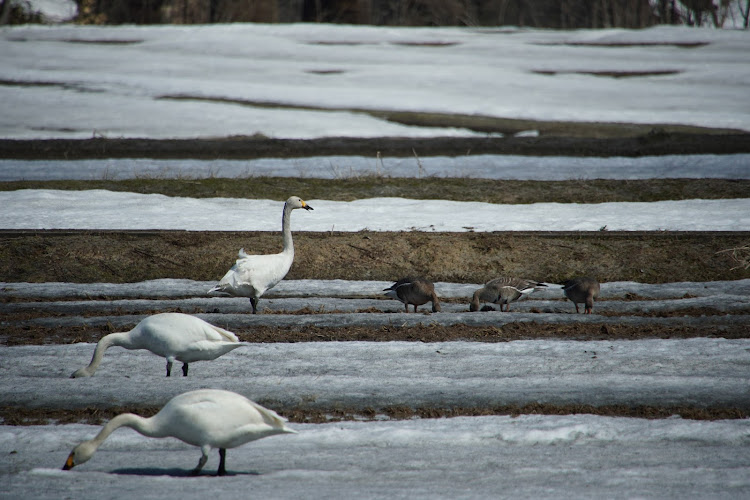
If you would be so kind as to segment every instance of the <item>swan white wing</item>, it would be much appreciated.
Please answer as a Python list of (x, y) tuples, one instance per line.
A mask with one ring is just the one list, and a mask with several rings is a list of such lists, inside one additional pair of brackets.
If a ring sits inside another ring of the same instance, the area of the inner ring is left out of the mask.
[(167, 313), (181, 316), (175, 319), (184, 333), (182, 337), (186, 340), (197, 342), (205, 341), (222, 342), (231, 342), (236, 343), (240, 341), (234, 333), (211, 324), (197, 317), (178, 313)]
[(251, 255), (237, 261), (227, 274), (223, 277), (218, 286), (223, 291), (233, 290), (238, 292), (247, 288), (252, 288), (259, 295), (271, 288), (284, 278), (292, 264), (293, 255), (281, 253), (266, 255)]
[[(151, 316), (140, 322), (131, 332), (130, 336), (134, 348), (147, 349), (154, 353), (165, 357), (172, 356), (177, 356), (181, 353), (190, 351), (195, 344), (204, 343), (202, 349), (205, 349), (212, 344), (229, 343), (236, 343), (240, 340), (232, 333), (212, 325), (197, 317), (180, 313), (164, 313)], [(202, 359), (214, 359), (212, 358), (198, 358)]]
[(192, 343), (179, 351), (176, 355), (176, 359), (184, 363), (188, 363), (196, 361), (211, 360), (215, 359), (239, 347), (249, 345), (248, 343), (232, 342), (212, 340), (203, 340)]
[[(271, 410), (266, 409), (238, 394), (222, 390), (204, 389), (179, 395), (169, 401), (156, 417), (160, 420), (159, 424), (169, 426), (170, 435), (195, 446), (209, 445), (213, 447), (230, 448), (270, 435), (289, 431), (284, 428), (284, 421)], [(279, 424), (268, 424), (267, 411), (279, 418)]]

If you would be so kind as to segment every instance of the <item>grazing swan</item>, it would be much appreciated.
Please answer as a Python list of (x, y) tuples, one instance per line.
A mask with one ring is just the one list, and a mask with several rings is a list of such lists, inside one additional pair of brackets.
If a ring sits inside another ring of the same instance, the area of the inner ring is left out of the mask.
[(600, 285), (598, 281), (589, 277), (580, 277), (565, 281), (563, 284), (563, 290), (566, 297), (574, 302), (577, 314), (579, 311), (578, 303), (585, 303), (585, 314), (592, 314), (594, 299), (598, 297), (600, 290)]
[(197, 317), (179, 313), (162, 313), (146, 317), (130, 331), (110, 334), (102, 338), (98, 343), (89, 365), (74, 372), (70, 378), (86, 377), (93, 376), (102, 360), (105, 352), (110, 346), (119, 346), (130, 350), (137, 349), (146, 349), (155, 354), (167, 358), (166, 375), (170, 376), (173, 363), (176, 360), (183, 363), (182, 370), (185, 377), (188, 373), (188, 363), (203, 360), (212, 360), (234, 349), (248, 344), (240, 341), (234, 333), (212, 325)]
[(470, 306), (470, 311), (478, 311), (480, 302), (486, 302), (495, 303), (500, 305), (500, 310), (503, 311), (503, 304), (506, 304), (505, 312), (509, 311), (510, 303), (536, 290), (548, 286), (542, 283), (526, 279), (506, 277), (501, 277), (487, 282), (483, 288), (479, 289), (474, 293)]
[(441, 309), (438, 298), (434, 290), (434, 285), (431, 281), (421, 278), (410, 278), (406, 277), (399, 280), (389, 288), (382, 290), (386, 292), (385, 296), (401, 301), (405, 306), (405, 312), (410, 312), (408, 307), (411, 303), (414, 307), (414, 312), (417, 313), (417, 307), (428, 302), (432, 302), (432, 312), (440, 312)]
[(280, 254), (250, 255), (245, 253), (244, 248), (240, 250), (235, 264), (225, 275), (217, 285), (210, 289), (208, 293), (223, 292), (234, 296), (249, 297), (253, 314), (257, 314), (257, 304), (259, 299), (266, 291), (274, 286), (286, 276), (292, 264), (294, 257), (294, 249), (290, 223), (290, 215), (292, 210), (302, 208), (306, 210), (314, 210), (309, 205), (298, 197), (292, 196), (286, 202), (283, 209), (282, 225), (283, 241), (283, 249)]
[(226, 449), (237, 447), (251, 441), (277, 434), (297, 432), (285, 426), (286, 420), (273, 411), (263, 407), (241, 395), (229, 391), (210, 389), (203, 389), (181, 394), (172, 398), (154, 417), (146, 418), (130, 413), (121, 414), (111, 419), (93, 439), (81, 443), (73, 449), (66, 461), (63, 470), (68, 470), (89, 460), (108, 436), (120, 427), (130, 427), (144, 436), (157, 438), (174, 437), (184, 442), (201, 448), (202, 455), (196, 467), (191, 473), (197, 475), (206, 463), (209, 451), (213, 448), (219, 448), (220, 462), (217, 475), (226, 475), (225, 461)]

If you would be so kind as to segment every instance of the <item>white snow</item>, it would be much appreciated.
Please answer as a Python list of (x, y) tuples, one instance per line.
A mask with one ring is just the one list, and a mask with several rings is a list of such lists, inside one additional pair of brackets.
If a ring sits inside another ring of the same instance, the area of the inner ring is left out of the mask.
[[(616, 30), (558, 32), (549, 30), (418, 29), (312, 25), (262, 25), (81, 27), (64, 25), (3, 28), (0, 32), (0, 138), (92, 137), (211, 137), (260, 133), (272, 137), (478, 135), (467, 131), (404, 126), (347, 111), (260, 108), (229, 103), (158, 99), (164, 95), (185, 95), (330, 108), (390, 109), (484, 114), (511, 118), (679, 123), (750, 130), (750, 40), (746, 32), (662, 27), (640, 31)], [(580, 415), (553, 416), (523, 415), (292, 425), (300, 434), (265, 439), (228, 452), (228, 478), (183, 478), (197, 463), (199, 451), (172, 439), (148, 439), (126, 429), (115, 432), (91, 461), (67, 473), (59, 470), (73, 445), (96, 434), (98, 425), (0, 426), (0, 498), (204, 498), (208, 496), (294, 498), (661, 498), (746, 498), (750, 496), (750, 421), (651, 420)], [(0, 350), (0, 406), (57, 407), (162, 404), (172, 395), (198, 387), (226, 387), (273, 406), (286, 404), (383, 406), (391, 404), (462, 405), (540, 402), (604, 404), (747, 407), (750, 396), (750, 341), (703, 338), (690, 340), (461, 342), (419, 342), (256, 344), (192, 367), (190, 377), (163, 378), (164, 361), (146, 352), (111, 349), (94, 378), (69, 380), (67, 375), (90, 360), (93, 344), (5, 347)], [(285, 160), (211, 161), (178, 160), (0, 161), (0, 180), (135, 177), (249, 177), (263, 175), (336, 178), (363, 175), (560, 179), (684, 177), (749, 178), (748, 155), (593, 159), (465, 156), (461, 158), (422, 158), (423, 173), (412, 159), (337, 157)], [(380, 198), (349, 203), (307, 199), (316, 211), (293, 215), (294, 231), (362, 230), (489, 231), (502, 230), (749, 230), (749, 199), (637, 203), (499, 205)], [(80, 228), (105, 229), (279, 230), (281, 203), (268, 200), (192, 199), (102, 191), (23, 190), (0, 193), (0, 229)], [(91, 301), (88, 294), (121, 297), (108, 306), (132, 308), (134, 315), (179, 301), (212, 301), (237, 313), (204, 315), (244, 325), (266, 320), (302, 328), (317, 321), (364, 321), (363, 314), (273, 315), (248, 318), (237, 299), (203, 297), (209, 284), (181, 279), (129, 284), (0, 284), (5, 314), (35, 306), (34, 298), (78, 298), (45, 304), (66, 314), (78, 306), (95, 313), (105, 301)], [(747, 307), (748, 283), (738, 282), (664, 284), (608, 283), (602, 289), (612, 299), (629, 292), (656, 299), (652, 304), (602, 301), (602, 308), (663, 307), (689, 293), (693, 305)], [(339, 294), (369, 299), (386, 285), (381, 282), (312, 282), (281, 282), (264, 301), (276, 309), (295, 299), (337, 309)], [(559, 288), (517, 304), (516, 321), (605, 321), (562, 313)], [(457, 312), (458, 304), (440, 315), (371, 314), (397, 325), (472, 318), (485, 324), (508, 315)], [(646, 71), (677, 70), (673, 75), (613, 79), (572, 73), (578, 71)], [(704, 47), (686, 49), (668, 45), (605, 47), (566, 44), (611, 42), (625, 43), (706, 42)], [(437, 283), (441, 295), (461, 297), (474, 285)], [(36, 321), (102, 322), (106, 317), (50, 317)], [(456, 42), (445, 46), (407, 45), (402, 42)], [(708, 321), (712, 318), (656, 318), (665, 321)], [(158, 298), (146, 304), (126, 297)], [(216, 470), (215, 452), (205, 470)], [(531, 304), (546, 312), (529, 314)]]
[[(501, 231), (524, 230), (564, 231), (579, 230), (620, 230), (743, 231), (750, 230), (750, 199), (708, 200), (582, 204), (538, 203), (523, 205), (504, 205), (475, 202), (460, 202), (440, 200), (413, 200), (398, 198), (372, 198), (347, 202), (307, 199), (315, 211), (295, 214), (292, 221), (294, 231), (359, 231), (365, 229), (375, 231)], [(163, 229), (246, 231), (250, 230), (279, 231), (282, 201), (220, 198), (199, 199), (105, 191), (19, 190), (0, 192), (0, 227), (7, 229)]]
[[(0, 354), (3, 381), (0, 402), (29, 406), (74, 407), (102, 403), (109, 405), (158, 404), (181, 392), (203, 387), (225, 387), (276, 407), (303, 402), (311, 407), (354, 407), (408, 404), (464, 406), (542, 401), (588, 404), (741, 404), (748, 399), (750, 344), (747, 340), (697, 339), (685, 341), (523, 341), (495, 344), (468, 342), (429, 343), (387, 342), (255, 344), (210, 362), (192, 364), (190, 377), (163, 378), (164, 361), (146, 352), (111, 349), (94, 378), (70, 380), (66, 375), (89, 361), (93, 345), (6, 347)], [(247, 491), (276, 498), (364, 497), (369, 498), (546, 498), (551, 497), (606, 498), (741, 498), (750, 493), (750, 420), (688, 421), (678, 418), (651, 420), (580, 415), (554, 416), (524, 415), (515, 418), (498, 416), (388, 422), (345, 422), (311, 425), (292, 424), (301, 434), (268, 438), (228, 452), (229, 476), (220, 480), (223, 495), (241, 496)], [(197, 461), (199, 450), (172, 439), (148, 439), (126, 429), (115, 432), (91, 461), (66, 474), (59, 470), (72, 446), (93, 436), (99, 427), (78, 424), (25, 427), (0, 426), (0, 453), (7, 457), (3, 476), (7, 499), (23, 493), (39, 498), (54, 498), (65, 492), (88, 499), (101, 495), (104, 481), (109, 498), (162, 497), (185, 487), (183, 496), (197, 499), (219, 483), (207, 475), (194, 480), (184, 477)], [(216, 469), (215, 451), (207, 467), (207, 473)]]
[[(6, 476), (7, 499), (24, 493), (37, 498), (57, 498), (66, 494), (82, 498), (126, 498), (205, 497), (218, 495), (235, 498), (250, 495), (269, 498), (370, 498), (377, 499), (452, 498), (471, 499), (494, 498), (538, 499), (543, 498), (702, 498), (733, 499), (747, 496), (749, 421), (696, 422), (677, 419), (650, 421), (582, 415), (555, 417), (524, 415), (517, 417), (484, 417), (386, 422), (347, 422), (318, 425), (294, 425), (300, 434), (272, 437), (227, 451), (228, 476), (191, 478), (184, 476), (197, 462), (200, 452), (171, 438), (160, 440), (146, 438), (126, 429), (115, 432), (90, 462), (68, 472), (59, 471), (69, 448), (94, 434), (98, 427), (82, 425), (27, 427), (0, 427), (0, 450), (6, 457), (6, 467), (19, 472)], [(205, 470), (215, 470), (219, 460), (213, 452)]]
[[(355, 110), (390, 110), (472, 114), (521, 119), (685, 124), (750, 130), (750, 104), (745, 93), (750, 80), (750, 37), (743, 31), (661, 26), (645, 30), (588, 30), (566, 31), (521, 29), (413, 28), (303, 24), (281, 25), (231, 24), (195, 26), (23, 26), (4, 28), (0, 34), (0, 59), (4, 84), (0, 86), (0, 138), (179, 137), (217, 137), (260, 134), (277, 138), (482, 135), (462, 129), (414, 127), (386, 121)], [(627, 72), (675, 71), (671, 74), (616, 78), (579, 73), (604, 71)], [(678, 43), (706, 43), (698, 48), (680, 48)], [(164, 97), (191, 97), (177, 100)]]
[(41, 180), (87, 180), (160, 179), (249, 178), (261, 176), (336, 179), (364, 176), (403, 177), (431, 177), (446, 178), (459, 177), (516, 180), (651, 179), (658, 178), (701, 178), (750, 179), (750, 155), (746, 154), (728, 155), (670, 155), (662, 156), (593, 158), (589, 157), (542, 157), (507, 155), (468, 155), (456, 157), (427, 156), (419, 159), (391, 157), (378, 159), (355, 156), (341, 156), (282, 159), (271, 158), (240, 160), (194, 160), (120, 159), (67, 161), (63, 160), (32, 160), (0, 159), (0, 181)]

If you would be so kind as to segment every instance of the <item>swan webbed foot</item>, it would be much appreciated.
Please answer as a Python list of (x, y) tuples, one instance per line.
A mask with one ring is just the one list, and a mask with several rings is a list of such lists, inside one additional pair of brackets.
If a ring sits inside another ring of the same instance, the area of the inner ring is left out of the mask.
[(186, 377), (188, 374), (188, 363), (183, 363), (182, 369), (183, 375), (184, 376)]
[(225, 460), (226, 462), (226, 449), (224, 448), (220, 448), (219, 450), (220, 462), (219, 467), (217, 472), (217, 476), (222, 476), (226, 475)]

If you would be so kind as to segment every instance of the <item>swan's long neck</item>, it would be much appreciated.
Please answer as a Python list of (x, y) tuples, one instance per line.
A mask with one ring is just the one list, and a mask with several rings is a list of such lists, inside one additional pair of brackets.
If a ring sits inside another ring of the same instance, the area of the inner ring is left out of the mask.
[(93, 447), (94, 451), (102, 444), (111, 433), (121, 427), (129, 427), (141, 434), (148, 437), (164, 437), (165, 435), (155, 423), (153, 417), (149, 418), (145, 418), (131, 413), (125, 413), (112, 418), (92, 440), (88, 441), (88, 445)]
[(112, 346), (116, 346), (129, 347), (131, 344), (129, 336), (129, 332), (120, 332), (107, 335), (98, 342), (89, 365), (78, 371), (84, 371), (90, 376), (94, 374), (101, 362), (106, 350)]
[(291, 231), (290, 218), (292, 209), (287, 202), (285, 203), (283, 211), (282, 223), (283, 243), (283, 253), (288, 254), (294, 255), (294, 249), (292, 235)]

